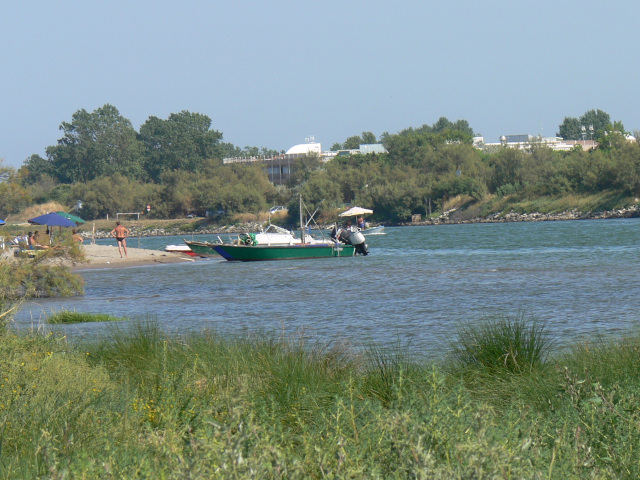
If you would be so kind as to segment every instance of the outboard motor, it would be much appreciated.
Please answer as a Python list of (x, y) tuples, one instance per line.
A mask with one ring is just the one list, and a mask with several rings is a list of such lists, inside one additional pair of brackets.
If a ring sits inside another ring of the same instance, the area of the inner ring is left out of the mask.
[(355, 246), (356, 253), (364, 255), (368, 255), (368, 247), (365, 241), (365, 237), (360, 231), (356, 229), (351, 229), (349, 239), (351, 244)]
[(348, 229), (340, 228), (337, 233), (337, 240), (345, 244), (350, 245), (352, 244), (350, 238), (351, 234), (349, 230)]
[(365, 238), (363, 234), (356, 228), (350, 227), (352, 228), (344, 228), (339, 230), (337, 237), (339, 241), (348, 245), (354, 245), (356, 253), (364, 255), (368, 255), (368, 247), (365, 242)]

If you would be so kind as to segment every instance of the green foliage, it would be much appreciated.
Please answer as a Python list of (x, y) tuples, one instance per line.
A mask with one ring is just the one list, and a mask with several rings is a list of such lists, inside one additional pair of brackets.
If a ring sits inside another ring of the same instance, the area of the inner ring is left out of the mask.
[(10, 265), (5, 262), (0, 263), (0, 298), (15, 299), (27, 297), (44, 297), (73, 296), (83, 293), (83, 287), (82, 278), (72, 273), (66, 267), (45, 265), (41, 263), (29, 260)]
[(367, 144), (374, 144), (378, 143), (375, 136), (372, 132), (366, 131), (368, 132), (362, 132), (361, 136), (357, 135), (351, 136), (346, 139), (344, 143), (335, 143), (331, 148), (332, 151), (342, 150), (346, 150), (359, 149), (360, 145)]
[(4, 295), (0, 295), (0, 333), (4, 333), (6, 326), (10, 323), (22, 304), (23, 299), (12, 299)]
[[(303, 185), (301, 189), (301, 193), (305, 201), (312, 205), (319, 205), (324, 199), (327, 205), (339, 205), (343, 203), (345, 192), (340, 189), (340, 184), (336, 182), (325, 172), (319, 172)], [(290, 213), (295, 214), (299, 209), (292, 205), (295, 208), (289, 208)]]
[(588, 111), (578, 119), (571, 117), (565, 117), (564, 121), (559, 127), (559, 131), (557, 135), (567, 140), (592, 139), (597, 139), (601, 138), (608, 125), (611, 123), (609, 114), (598, 109)]
[(456, 176), (447, 180), (443, 179), (432, 191), (432, 195), (436, 198), (449, 197), (453, 197), (459, 195), (467, 195), (477, 200), (482, 199), (487, 193), (484, 184), (471, 177), (465, 176)]
[(389, 348), (377, 345), (372, 345), (367, 348), (366, 353), (367, 368), (364, 375), (362, 388), (367, 395), (380, 401), (384, 407), (388, 407), (402, 398), (406, 385), (413, 374), (421, 370), (409, 350), (398, 343)]
[(322, 164), (321, 160), (315, 155), (294, 159), (291, 164), (290, 173), (290, 178), (288, 184), (291, 187), (302, 184), (308, 181), (314, 173), (321, 168)]
[(28, 189), (34, 202), (39, 203), (44, 203), (54, 201), (63, 204), (74, 204), (76, 199), (71, 199), (71, 194), (72, 186), (68, 184), (60, 184), (54, 177), (47, 175), (41, 175), (35, 182), (28, 185)]
[(57, 178), (56, 172), (54, 170), (52, 163), (36, 154), (32, 155), (25, 161), (23, 166), (19, 169), (22, 181), (25, 185), (29, 185), (37, 183), (44, 175), (51, 178)]
[(523, 187), (522, 185), (516, 182), (515, 184), (504, 184), (497, 188), (496, 195), (500, 197), (512, 195), (521, 191), (522, 191)]
[(47, 250), (36, 250), (37, 254), (34, 258), (26, 257), (0, 262), (0, 301), (14, 300), (23, 298), (42, 297), (72, 296), (83, 293), (83, 279), (69, 270), (68, 265), (83, 262), (85, 258), (77, 242), (73, 241), (71, 232), (66, 231), (58, 233), (54, 238), (54, 244)]
[(177, 114), (171, 114), (166, 121), (155, 117), (150, 117), (140, 128), (140, 137), (146, 149), (145, 164), (145, 170), (153, 181), (159, 182), (163, 173), (174, 170), (183, 170), (189, 172), (200, 172), (206, 160), (214, 158), (220, 159), (223, 151), (219, 144), (223, 134), (214, 130), (210, 130), (211, 120), (207, 115), (183, 111)]
[(27, 206), (31, 201), (31, 197), (26, 189), (21, 186), (18, 180), (19, 176), (12, 167), (4, 167), (2, 164), (2, 159), (0, 159), (0, 218), (4, 219), (10, 214), (18, 212)]
[(264, 340), (254, 343), (250, 361), (254, 369), (254, 374), (258, 379), (257, 401), (265, 410), (277, 412), (289, 425), (294, 425), (302, 418), (310, 422), (318, 410), (332, 405), (334, 398), (339, 395), (343, 382), (347, 381), (353, 369), (353, 361), (348, 352), (338, 347), (327, 347), (320, 345), (305, 345), (302, 338), (287, 341), (266, 335)]
[(543, 365), (549, 353), (552, 344), (544, 326), (533, 319), (527, 319), (522, 314), (516, 317), (501, 317), (489, 318), (482, 320), (478, 323), (467, 323), (459, 326), (456, 339), (452, 346), (451, 368), (456, 372), (464, 373), (471, 372), (475, 375), (479, 373), (498, 376), (502, 374), (521, 374), (528, 373)]
[(128, 320), (124, 318), (115, 317), (107, 314), (93, 313), (89, 313), (66, 310), (63, 310), (54, 312), (47, 316), (47, 322), (51, 324), (70, 324), (75, 323), (98, 322), (106, 322)]
[(76, 183), (71, 189), (70, 197), (80, 199), (83, 203), (82, 215), (85, 219), (98, 218), (104, 218), (108, 214), (113, 216), (119, 212), (142, 212), (147, 204), (153, 204), (155, 210), (157, 203), (152, 200), (158, 196), (159, 189), (158, 185), (142, 183), (119, 174), (103, 177), (84, 183)]
[[(508, 375), (484, 376), (470, 388), (447, 371), (408, 356), (410, 350), (373, 348), (365, 357), (342, 348), (320, 346), (262, 335), (229, 339), (209, 332), (178, 338), (164, 335), (153, 322), (135, 322), (94, 343), (73, 345), (60, 335), (0, 333), (0, 412), (1, 472), (5, 478), (424, 478), (636, 478), (640, 473), (640, 415), (636, 406), (640, 385), (640, 341), (637, 336), (581, 344), (544, 362), (554, 368), (537, 369), (534, 376), (515, 371)], [(485, 395), (487, 390), (506, 390), (510, 399), (497, 405)]]
[[(301, 192), (311, 204), (335, 210), (352, 204), (361, 204), (374, 209), (374, 221), (405, 221), (414, 213), (426, 214), (425, 199), (431, 198), (443, 208), (443, 199), (462, 194), (482, 203), (489, 193), (514, 200), (596, 194), (612, 190), (623, 195), (640, 195), (640, 146), (626, 140), (621, 122), (612, 123), (605, 111), (591, 110), (578, 119), (565, 118), (567, 132), (583, 125), (594, 125), (594, 135), (601, 143), (597, 150), (586, 152), (579, 148), (566, 152), (555, 152), (535, 141), (527, 151), (503, 147), (482, 152), (471, 145), (473, 131), (466, 120), (450, 121), (443, 117), (433, 124), (403, 130), (396, 134), (383, 133), (380, 138), (389, 153), (337, 157), (325, 163), (313, 156), (292, 161), (289, 184), (276, 187), (269, 182), (264, 164), (221, 164), (221, 157), (278, 153), (265, 148), (246, 147), (242, 149), (221, 141), (222, 133), (212, 129), (210, 117), (186, 111), (171, 115), (165, 120), (151, 116), (136, 135), (130, 123), (110, 104), (91, 113), (81, 110), (75, 113), (71, 122), (61, 124), (64, 135), (57, 145), (47, 148), (47, 158), (32, 155), (17, 174), (0, 168), (0, 217), (17, 212), (34, 201), (41, 202), (53, 200), (72, 205), (78, 198), (84, 202), (83, 219), (99, 218), (117, 213), (141, 211), (151, 203), (151, 217), (181, 217), (192, 212), (203, 216), (208, 212), (227, 218), (240, 213), (257, 213), (274, 204), (288, 204)], [(377, 137), (370, 132), (363, 132), (335, 145), (331, 149), (356, 148), (363, 143), (374, 143)]]
[(119, 174), (133, 178), (140, 178), (143, 173), (142, 162), (143, 148), (129, 120), (122, 117), (114, 106), (107, 104), (91, 113), (81, 109), (74, 114), (70, 123), (63, 122), (61, 126), (64, 136), (55, 146), (50, 146), (46, 150), (51, 166), (45, 173), (57, 176), (58, 180), (64, 183), (87, 182), (105, 176)]

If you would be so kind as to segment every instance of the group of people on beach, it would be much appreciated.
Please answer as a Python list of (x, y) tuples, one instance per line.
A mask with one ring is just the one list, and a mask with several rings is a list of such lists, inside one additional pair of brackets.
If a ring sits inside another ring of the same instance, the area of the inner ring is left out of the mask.
[[(39, 231), (29, 232), (27, 234), (15, 236), (12, 240), (13, 244), (29, 250), (42, 250), (50, 248), (50, 244), (52, 243), (52, 237), (50, 232), (47, 228), (46, 234), (49, 238), (44, 243)], [(116, 238), (119, 252), (121, 257), (128, 257), (126, 243), (126, 238), (130, 235), (130, 231), (125, 227), (121, 225), (119, 221), (117, 221), (116, 226), (110, 233), (110, 235)], [(76, 229), (72, 229), (72, 239), (79, 244), (84, 243), (84, 238), (78, 233)]]
[(19, 235), (12, 239), (12, 243), (30, 250), (37, 250), (48, 249), (50, 241), (49, 231), (47, 230), (47, 234), (49, 238), (44, 244), (39, 231), (29, 232), (24, 235)]

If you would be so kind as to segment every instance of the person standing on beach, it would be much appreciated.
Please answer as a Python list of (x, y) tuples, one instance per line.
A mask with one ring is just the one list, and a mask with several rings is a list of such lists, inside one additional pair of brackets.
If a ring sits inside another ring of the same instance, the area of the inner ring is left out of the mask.
[(124, 249), (124, 253), (125, 257), (128, 257), (127, 253), (126, 244), (126, 237), (128, 237), (130, 232), (128, 229), (121, 225), (119, 221), (117, 221), (116, 226), (110, 233), (116, 238), (120, 255), (122, 259), (122, 249)]

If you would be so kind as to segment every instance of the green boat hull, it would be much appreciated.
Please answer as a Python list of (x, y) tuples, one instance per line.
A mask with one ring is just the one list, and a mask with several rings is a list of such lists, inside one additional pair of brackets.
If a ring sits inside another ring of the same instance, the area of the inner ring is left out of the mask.
[(207, 257), (210, 256), (219, 256), (214, 249), (215, 244), (205, 242), (185, 241), (185, 244), (187, 244), (193, 252), (199, 256)]
[(279, 246), (271, 245), (257, 245), (253, 246), (247, 245), (211, 244), (187, 241), (186, 243), (195, 254), (206, 256), (215, 256), (219, 255), (229, 261), (261, 261), (295, 259), (321, 258), (336, 257), (351, 257), (355, 255), (355, 247), (351, 245), (331, 244), (307, 245), (283, 245)]

